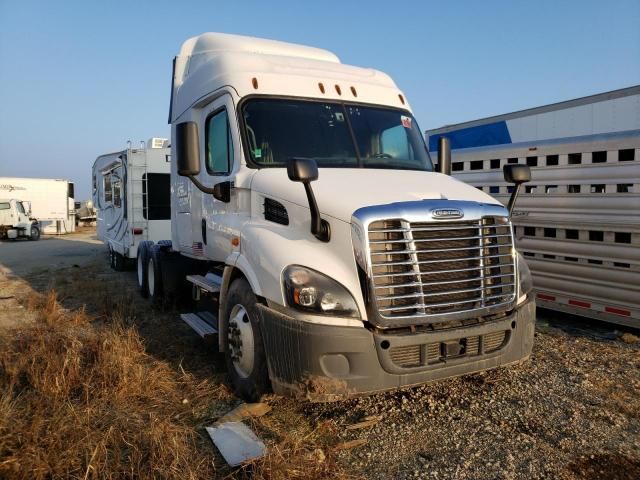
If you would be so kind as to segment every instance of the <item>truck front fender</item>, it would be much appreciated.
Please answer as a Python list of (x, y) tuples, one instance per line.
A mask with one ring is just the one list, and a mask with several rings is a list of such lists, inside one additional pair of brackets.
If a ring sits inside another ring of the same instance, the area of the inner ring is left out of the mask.
[(219, 297), (218, 322), (218, 335), (219, 351), (223, 352), (225, 348), (224, 338), (226, 338), (227, 332), (227, 327), (226, 322), (222, 319), (223, 315), (227, 292), (233, 279), (237, 277), (237, 272), (240, 272), (248, 281), (254, 294), (258, 296), (262, 296), (262, 291), (256, 275), (246, 258), (239, 252), (234, 252), (226, 258), (222, 279)]

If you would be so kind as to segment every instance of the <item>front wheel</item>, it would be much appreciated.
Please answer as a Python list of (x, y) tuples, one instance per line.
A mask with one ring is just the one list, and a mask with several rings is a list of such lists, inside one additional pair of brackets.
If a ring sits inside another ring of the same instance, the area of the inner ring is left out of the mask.
[(32, 226), (31, 228), (31, 232), (29, 238), (29, 240), (34, 241), (36, 241), (40, 239), (40, 235), (41, 236), (39, 227), (35, 226)]
[(262, 395), (268, 391), (270, 385), (268, 375), (267, 361), (262, 338), (256, 297), (246, 279), (237, 279), (230, 286), (227, 297), (223, 317), (226, 321), (227, 331), (225, 350), (225, 360), (230, 384), (237, 395), (249, 402), (258, 401)]

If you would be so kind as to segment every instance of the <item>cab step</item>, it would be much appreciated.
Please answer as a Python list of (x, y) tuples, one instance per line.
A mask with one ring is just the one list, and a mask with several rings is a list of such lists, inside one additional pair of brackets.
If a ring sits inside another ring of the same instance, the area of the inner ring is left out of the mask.
[(217, 335), (218, 331), (212, 324), (218, 323), (216, 317), (210, 312), (198, 312), (196, 313), (186, 313), (180, 315), (181, 319), (191, 327), (200, 337), (205, 338)]
[(207, 292), (212, 293), (219, 293), (222, 283), (222, 278), (218, 275), (212, 273), (208, 273), (204, 276), (200, 275), (187, 275), (186, 280), (194, 285)]

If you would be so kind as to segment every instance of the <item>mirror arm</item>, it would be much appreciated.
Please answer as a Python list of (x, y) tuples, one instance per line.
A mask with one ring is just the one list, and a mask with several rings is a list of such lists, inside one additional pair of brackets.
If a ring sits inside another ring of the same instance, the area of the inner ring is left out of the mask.
[(314, 193), (309, 182), (305, 182), (303, 183), (309, 204), (311, 216), (311, 232), (318, 240), (325, 242), (329, 242), (330, 238), (330, 226), (327, 221), (321, 218)]
[(518, 183), (514, 185), (514, 189), (509, 200), (507, 208), (509, 212), (509, 216), (511, 216), (512, 215), (516, 200), (520, 189), (522, 184)]
[(209, 194), (213, 194), (214, 192), (214, 188), (205, 186), (193, 175), (187, 175), (187, 176), (194, 184), (199, 190), (205, 193)]

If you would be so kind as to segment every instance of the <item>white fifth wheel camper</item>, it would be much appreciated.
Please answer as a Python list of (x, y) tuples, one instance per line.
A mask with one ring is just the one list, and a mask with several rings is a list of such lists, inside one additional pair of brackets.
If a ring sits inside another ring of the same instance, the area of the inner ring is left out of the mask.
[(31, 215), (38, 219), (42, 234), (63, 234), (75, 231), (74, 183), (61, 179), (25, 178), (7, 177), (0, 177), (0, 197), (7, 199), (12, 199), (29, 202), (31, 206)]
[(166, 139), (152, 138), (147, 143), (146, 147), (134, 148), (99, 156), (94, 163), (92, 173), (93, 195), (93, 203), (96, 210), (97, 235), (109, 248), (111, 266), (117, 270), (122, 270), (129, 259), (136, 259), (138, 245), (144, 241), (155, 241), (169, 237), (171, 233), (170, 220), (170, 150)]

